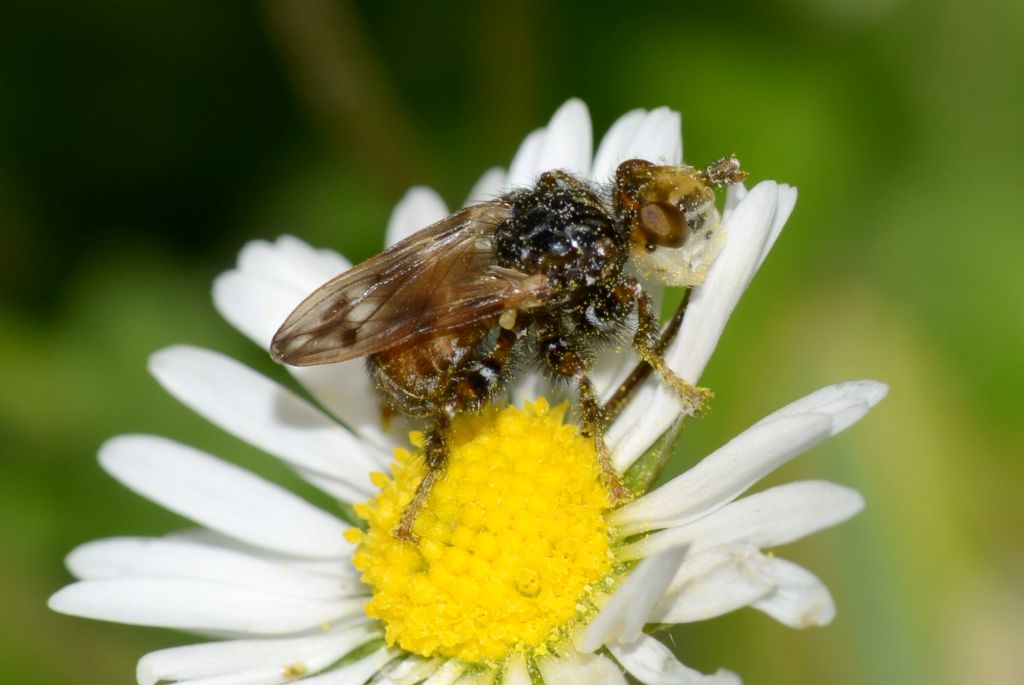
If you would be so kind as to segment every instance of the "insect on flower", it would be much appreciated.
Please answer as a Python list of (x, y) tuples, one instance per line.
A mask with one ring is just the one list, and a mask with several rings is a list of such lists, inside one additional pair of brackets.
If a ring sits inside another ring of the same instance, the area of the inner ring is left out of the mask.
[[(597, 349), (629, 335), (646, 371), (654, 369), (683, 400), (686, 413), (696, 413), (709, 394), (676, 375), (663, 361), (659, 322), (650, 297), (626, 265), (672, 286), (699, 286), (723, 241), (713, 187), (745, 179), (737, 159), (730, 155), (700, 170), (687, 166), (658, 166), (638, 158), (621, 163), (610, 186), (603, 188), (563, 171), (544, 172), (534, 185), (461, 210), (332, 279), (309, 295), (286, 319), (272, 340), (271, 354), (278, 362), (299, 366), (333, 363), (363, 356), (386, 409), (430, 421), (423, 448), (427, 471), (394, 534), (413, 540), (412, 526), (432, 487), (444, 471), (451, 418), (460, 412), (477, 411), (509, 382), (517, 366), (532, 358), (551, 378), (575, 381), (583, 432), (595, 441), (605, 480), (614, 498), (625, 499), (627, 495), (601, 438), (611, 407), (602, 405), (588, 375)], [(608, 404), (620, 402), (629, 382)], [(629, 324), (635, 309), (638, 324)]]

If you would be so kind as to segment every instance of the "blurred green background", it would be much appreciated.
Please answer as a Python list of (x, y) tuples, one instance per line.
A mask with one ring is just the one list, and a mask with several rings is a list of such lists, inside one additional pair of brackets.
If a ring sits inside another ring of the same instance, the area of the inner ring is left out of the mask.
[(104, 438), (122, 432), (156, 432), (198, 445), (305, 491), (271, 460), (204, 423), (162, 392), (144, 369), (151, 351), (184, 341), (224, 351), (285, 382), (287, 376), (215, 314), (209, 286), (247, 240), (289, 233), (360, 259), (377, 251), (390, 209), (410, 184), (427, 183), (457, 205), (485, 167), (508, 162), (522, 137), (574, 94), (589, 103), (598, 134), (628, 108), (668, 105), (683, 112), (686, 158), (697, 165), (734, 150), (754, 177), (793, 182), (801, 191), (796, 213), (733, 319), (704, 380), (718, 395), (711, 415), (687, 427), (674, 468), (682, 468), (771, 410), (822, 385), (851, 378), (878, 378), (891, 384), (890, 397), (854, 429), (782, 469), (772, 481), (822, 477), (858, 487), (868, 499), (867, 511), (847, 525), (788, 547), (783, 553), (817, 572), (834, 592), (839, 614), (831, 627), (795, 633), (750, 610), (671, 632), (683, 661), (706, 672), (725, 665), (752, 683), (1024, 683), (1024, 509), (1020, 505), (1024, 344), (1024, 173), (1024, 3), (1007, 1), (802, 0), (720, 3), (454, 3), (445, 5), (269, 0), (264, 2), (6, 2), (0, 40), (0, 429), (2, 437), (0, 683), (133, 683), (134, 661), (146, 651), (195, 639), (181, 634), (73, 619), (47, 612), (45, 598), (69, 580), (61, 559), (74, 545), (100, 536), (163, 533), (184, 523), (106, 478), (93, 457)]

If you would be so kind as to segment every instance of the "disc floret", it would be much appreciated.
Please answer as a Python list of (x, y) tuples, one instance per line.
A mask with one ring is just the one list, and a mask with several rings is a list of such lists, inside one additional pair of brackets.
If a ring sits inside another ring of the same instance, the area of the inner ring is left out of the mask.
[[(570, 634), (595, 604), (594, 595), (610, 590), (613, 559), (608, 526), (603, 515), (610, 505), (593, 443), (564, 421), (565, 405), (553, 408), (543, 399), (522, 407), (487, 408), (479, 414), (460, 415), (454, 423), (447, 469), (415, 522), (416, 543), (395, 539), (393, 531), (426, 470), (417, 453), (397, 449), (392, 478), (378, 473), (372, 477), (381, 492), (374, 501), (357, 507), (357, 513), (369, 524), (366, 531), (353, 531), (349, 538), (359, 545), (353, 561), (374, 593), (365, 611), (383, 623), (387, 642), (425, 657), (443, 656), (467, 663), (497, 663), (513, 652), (543, 653)], [(422, 447), (422, 435), (413, 434), (413, 445)]]

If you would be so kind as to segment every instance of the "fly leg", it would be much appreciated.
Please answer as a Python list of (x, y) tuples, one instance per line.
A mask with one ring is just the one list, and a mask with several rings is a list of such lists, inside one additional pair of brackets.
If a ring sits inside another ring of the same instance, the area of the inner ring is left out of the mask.
[(593, 439), (604, 479), (613, 499), (613, 505), (630, 500), (630, 495), (612, 461), (611, 456), (603, 437), (608, 422), (593, 384), (589, 377), (583, 373), (576, 377), (578, 385), (578, 396), (584, 434)]
[[(631, 399), (638, 388), (650, 375), (653, 369), (651, 365), (641, 359), (632, 370), (628, 377), (619, 385), (615, 392), (605, 403), (603, 408), (609, 422), (614, 421)], [(683, 320), (692, 291), (688, 289), (683, 293), (683, 298), (672, 318), (662, 330), (654, 351), (661, 356), (677, 334)]]
[(558, 332), (556, 327), (548, 321), (539, 326), (540, 332), (539, 348), (549, 370), (556, 376), (575, 379), (578, 387), (578, 401), (583, 434), (594, 442), (602, 475), (615, 503), (630, 499), (630, 495), (613, 463), (603, 437), (607, 424), (607, 420), (593, 383), (587, 374), (589, 363), (574, 347), (566, 336)]
[(711, 391), (705, 388), (696, 387), (675, 373), (666, 363), (663, 356), (664, 349), (658, 335), (660, 327), (659, 320), (654, 312), (650, 297), (636, 280), (626, 280), (618, 287), (630, 289), (637, 303), (638, 319), (638, 327), (633, 339), (633, 345), (642, 360), (659, 373), (666, 384), (674, 390), (683, 403), (683, 413), (689, 416), (695, 415), (712, 396)]
[(443, 473), (447, 462), (448, 450), (448, 442), (451, 418), (445, 411), (436, 417), (433, 428), (427, 433), (423, 447), (424, 459), (427, 469), (427, 473), (419, 484), (413, 498), (403, 511), (398, 527), (394, 531), (395, 537), (411, 542), (418, 542), (418, 537), (412, 530), (418, 515), (426, 503), (434, 484)]
[(490, 353), (478, 359), (471, 359), (463, 363), (453, 375), (445, 395), (447, 402), (434, 418), (434, 425), (427, 435), (423, 446), (424, 460), (427, 470), (412, 499), (403, 512), (394, 534), (398, 538), (416, 543), (418, 538), (412, 529), (419, 513), (426, 504), (434, 484), (442, 477), (448, 461), (451, 420), (456, 414), (467, 411), (480, 411), (486, 402), (500, 390), (507, 376), (517, 344), (527, 330), (525, 325), (518, 329), (502, 329)]

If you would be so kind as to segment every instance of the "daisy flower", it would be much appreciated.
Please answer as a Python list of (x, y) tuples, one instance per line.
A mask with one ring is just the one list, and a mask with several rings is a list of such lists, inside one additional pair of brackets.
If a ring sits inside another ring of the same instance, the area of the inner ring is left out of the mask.
[[(812, 573), (767, 551), (850, 518), (864, 506), (859, 493), (839, 485), (816, 481), (791, 483), (743, 496), (763, 475), (857, 421), (887, 393), (883, 384), (864, 380), (825, 387), (767, 416), (666, 484), (646, 492), (672, 446), (680, 423), (680, 402), (655, 378), (644, 383), (604, 436), (617, 468), (639, 497), (612, 509), (591, 441), (581, 437), (565, 404), (548, 403), (553, 391), (528, 373), (510, 391), (513, 402), (455, 420), (447, 470), (416, 520), (417, 543), (396, 540), (390, 533), (425, 470), (414, 449), (421, 436), (381, 427), (377, 401), (361, 361), (289, 370), (313, 401), (216, 352), (179, 345), (153, 354), (149, 370), (170, 393), (219, 427), (287, 463), (299, 476), (343, 503), (334, 514), (226, 461), (161, 436), (123, 435), (106, 442), (98, 453), (101, 466), (127, 487), (196, 523), (197, 528), (158, 538), (124, 537), (88, 542), (69, 554), (67, 566), (80, 580), (53, 594), (51, 608), (71, 615), (190, 631), (215, 640), (157, 651), (138, 662), (137, 682), (200, 685), (302, 683), (306, 685), (447, 683), (521, 685), (627, 682), (627, 675), (644, 684), (739, 682), (728, 670), (706, 676), (684, 666), (645, 626), (705, 620), (749, 605), (794, 628), (827, 624), (835, 612), (828, 590)], [(702, 285), (693, 292), (681, 329), (664, 356), (673, 370), (696, 384), (731, 312), (778, 236), (795, 204), (796, 189), (767, 180), (749, 189), (730, 187), (724, 209), (725, 244)], [(475, 185), (467, 205), (529, 183), (545, 170), (559, 168), (605, 183), (621, 161), (635, 157), (675, 165), (683, 162), (679, 115), (666, 108), (633, 111), (618, 119), (592, 155), (590, 117), (582, 101), (570, 100), (522, 144), (508, 170), (492, 169)], [(226, 319), (265, 349), (282, 319), (314, 288), (352, 265), (339, 255), (286, 237), (246, 245), (235, 268), (216, 279), (214, 301)], [(416, 187), (397, 205), (386, 231), (389, 245), (449, 214), (434, 191)], [(601, 359), (593, 377), (608, 397), (636, 360), (614, 351)]]

